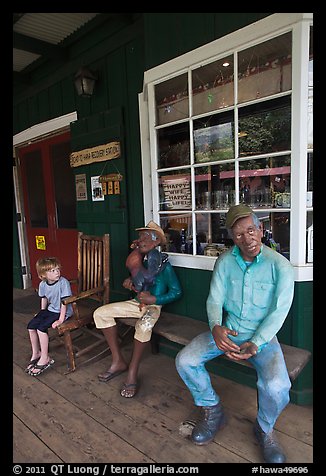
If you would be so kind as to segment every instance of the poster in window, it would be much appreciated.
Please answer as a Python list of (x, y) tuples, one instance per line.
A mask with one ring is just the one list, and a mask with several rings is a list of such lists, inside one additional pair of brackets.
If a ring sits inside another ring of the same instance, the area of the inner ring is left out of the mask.
[(190, 175), (170, 175), (161, 177), (161, 183), (163, 188), (164, 196), (164, 208), (167, 210), (191, 209), (191, 196), (190, 179)]

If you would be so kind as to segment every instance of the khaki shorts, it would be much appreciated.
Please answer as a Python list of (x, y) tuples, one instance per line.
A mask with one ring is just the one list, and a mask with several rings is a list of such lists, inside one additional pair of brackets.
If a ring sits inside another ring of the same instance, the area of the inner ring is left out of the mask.
[(104, 305), (95, 310), (93, 315), (96, 327), (100, 329), (111, 327), (116, 325), (115, 318), (123, 319), (124, 318), (137, 318), (138, 320), (135, 326), (135, 331), (134, 338), (141, 342), (147, 342), (151, 340), (152, 330), (160, 315), (162, 306), (158, 305), (144, 305), (140, 311), (139, 302), (135, 299), (129, 300), (120, 302), (116, 302)]

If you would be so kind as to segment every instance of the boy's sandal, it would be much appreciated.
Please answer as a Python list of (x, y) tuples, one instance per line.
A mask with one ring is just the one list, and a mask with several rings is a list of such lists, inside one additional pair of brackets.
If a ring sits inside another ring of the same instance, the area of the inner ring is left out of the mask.
[[(34, 376), (38, 376), (41, 374), (52, 365), (55, 363), (54, 359), (50, 359), (47, 363), (43, 365), (35, 364), (32, 369), (29, 373), (29, 375)], [(36, 371), (38, 372), (33, 372), (34, 369), (38, 370)]]
[(38, 361), (40, 357), (39, 357), (35, 359), (33, 359), (31, 360), (25, 369), (25, 372), (28, 373), (29, 373)]

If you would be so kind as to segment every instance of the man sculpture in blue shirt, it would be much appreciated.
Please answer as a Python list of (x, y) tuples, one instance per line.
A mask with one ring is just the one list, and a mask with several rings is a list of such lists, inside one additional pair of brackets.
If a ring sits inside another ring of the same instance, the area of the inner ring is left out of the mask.
[(286, 318), (292, 303), (294, 290), (294, 271), (288, 259), (260, 242), (263, 235), (262, 226), (258, 218), (247, 205), (239, 204), (230, 208), (226, 217), (226, 226), (235, 246), (222, 254), (216, 261), (212, 275), (209, 294), (206, 305), (210, 330), (199, 335), (180, 351), (176, 358), (177, 371), (190, 391), (196, 405), (203, 408), (203, 417), (192, 430), (191, 441), (198, 445), (204, 445), (213, 440), (216, 434), (227, 422), (220, 402), (220, 398), (213, 388), (204, 363), (224, 354), (233, 361), (248, 359), (257, 370), (258, 412), (254, 427), (254, 433), (263, 452), (264, 460), (268, 463), (284, 463), (286, 459), (273, 431), (277, 419), (290, 400), (289, 393), (291, 385), (281, 348), (276, 336)]

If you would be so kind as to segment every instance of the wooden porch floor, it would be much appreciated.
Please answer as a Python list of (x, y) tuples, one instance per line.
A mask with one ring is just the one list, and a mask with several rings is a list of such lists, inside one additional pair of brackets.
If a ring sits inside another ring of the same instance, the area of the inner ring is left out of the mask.
[[(253, 435), (252, 427), (256, 414), (256, 394), (255, 390), (223, 378), (212, 375), (213, 384), (220, 394), (228, 419), (228, 425), (215, 437), (215, 441), (206, 446), (196, 446), (179, 431), (180, 423), (186, 419), (194, 408), (190, 394), (176, 372), (173, 359), (162, 354), (154, 355), (149, 351), (145, 354), (140, 371), (140, 386), (138, 394), (132, 399), (124, 399), (118, 394), (124, 378), (123, 374), (108, 383), (98, 383), (97, 375), (108, 367), (110, 360), (108, 355), (99, 360), (80, 367), (73, 373), (65, 375), (66, 367), (64, 347), (56, 341), (50, 342), (50, 354), (55, 360), (54, 366), (36, 379), (25, 373), (24, 369), (30, 357), (30, 345), (26, 326), (33, 313), (39, 309), (28, 305), (29, 300), (33, 300), (33, 291), (14, 289), (13, 344), (13, 463), (219, 463), (263, 463), (260, 452)], [(313, 463), (313, 450), (312, 407), (289, 404), (277, 422), (276, 428), (279, 440), (286, 450), (288, 463)], [(130, 356), (131, 346), (127, 345), (124, 349), (125, 356)]]

